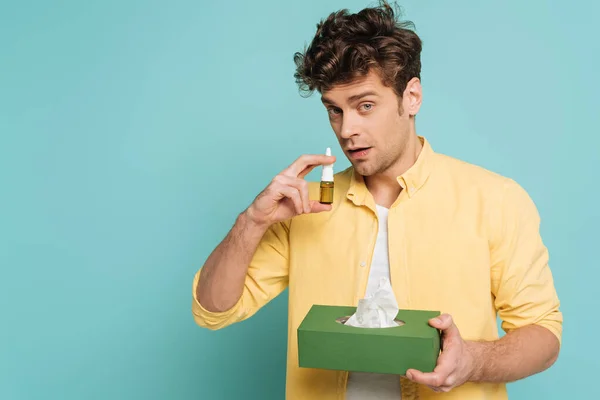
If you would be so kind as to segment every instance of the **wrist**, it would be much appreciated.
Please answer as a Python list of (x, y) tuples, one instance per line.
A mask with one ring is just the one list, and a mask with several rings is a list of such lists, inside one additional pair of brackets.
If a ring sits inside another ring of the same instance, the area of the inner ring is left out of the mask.
[(474, 382), (481, 382), (483, 375), (483, 370), (486, 362), (484, 354), (484, 347), (486, 344), (482, 342), (466, 341), (465, 342), (466, 355), (468, 359), (468, 374), (467, 381)]
[(263, 233), (267, 231), (269, 227), (269, 223), (268, 223), (257, 218), (254, 215), (251, 207), (249, 207), (238, 215), (238, 222), (243, 226), (253, 231), (257, 231)]

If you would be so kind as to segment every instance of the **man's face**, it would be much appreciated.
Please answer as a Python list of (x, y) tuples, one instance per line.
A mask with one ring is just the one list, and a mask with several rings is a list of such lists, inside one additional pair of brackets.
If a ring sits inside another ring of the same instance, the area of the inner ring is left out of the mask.
[(328, 112), (331, 125), (345, 154), (358, 173), (364, 176), (383, 174), (399, 163), (404, 152), (412, 130), (414, 130), (413, 116), (418, 110), (420, 103), (420, 85), (418, 79), (411, 80), (407, 86), (401, 102), (391, 87), (384, 86), (377, 73), (371, 72), (366, 76), (348, 84), (338, 85), (323, 93), (322, 101)]

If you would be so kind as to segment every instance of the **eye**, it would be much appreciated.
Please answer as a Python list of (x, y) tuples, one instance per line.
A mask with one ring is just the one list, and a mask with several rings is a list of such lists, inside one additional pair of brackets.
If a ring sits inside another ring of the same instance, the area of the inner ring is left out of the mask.
[(333, 107), (331, 107), (327, 109), (329, 115), (332, 116), (338, 115), (338, 114), (342, 111), (338, 109)]
[(366, 103), (362, 105), (362, 106), (365, 111), (369, 111), (372, 110), (372, 109), (374, 105), (371, 103)]

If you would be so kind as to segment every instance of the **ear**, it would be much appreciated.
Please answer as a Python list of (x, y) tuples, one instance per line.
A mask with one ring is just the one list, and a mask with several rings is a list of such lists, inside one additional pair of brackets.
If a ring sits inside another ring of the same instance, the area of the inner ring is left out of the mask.
[(405, 105), (405, 109), (409, 114), (411, 116), (415, 116), (418, 112), (420, 108), (422, 100), (422, 90), (421, 86), (420, 79), (415, 77), (408, 82), (404, 93), (404, 97), (406, 100)]

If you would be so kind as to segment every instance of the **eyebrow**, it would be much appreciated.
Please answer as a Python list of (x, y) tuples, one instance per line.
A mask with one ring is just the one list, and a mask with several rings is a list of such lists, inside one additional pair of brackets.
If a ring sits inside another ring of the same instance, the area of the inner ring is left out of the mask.
[[(348, 102), (352, 103), (364, 97), (372, 95), (374, 96), (378, 96), (377, 92), (371, 91), (367, 91), (356, 95), (354, 95), (348, 98)], [(323, 104), (330, 104), (334, 105), (335, 103), (331, 100), (326, 97), (322, 97), (321, 100)]]

